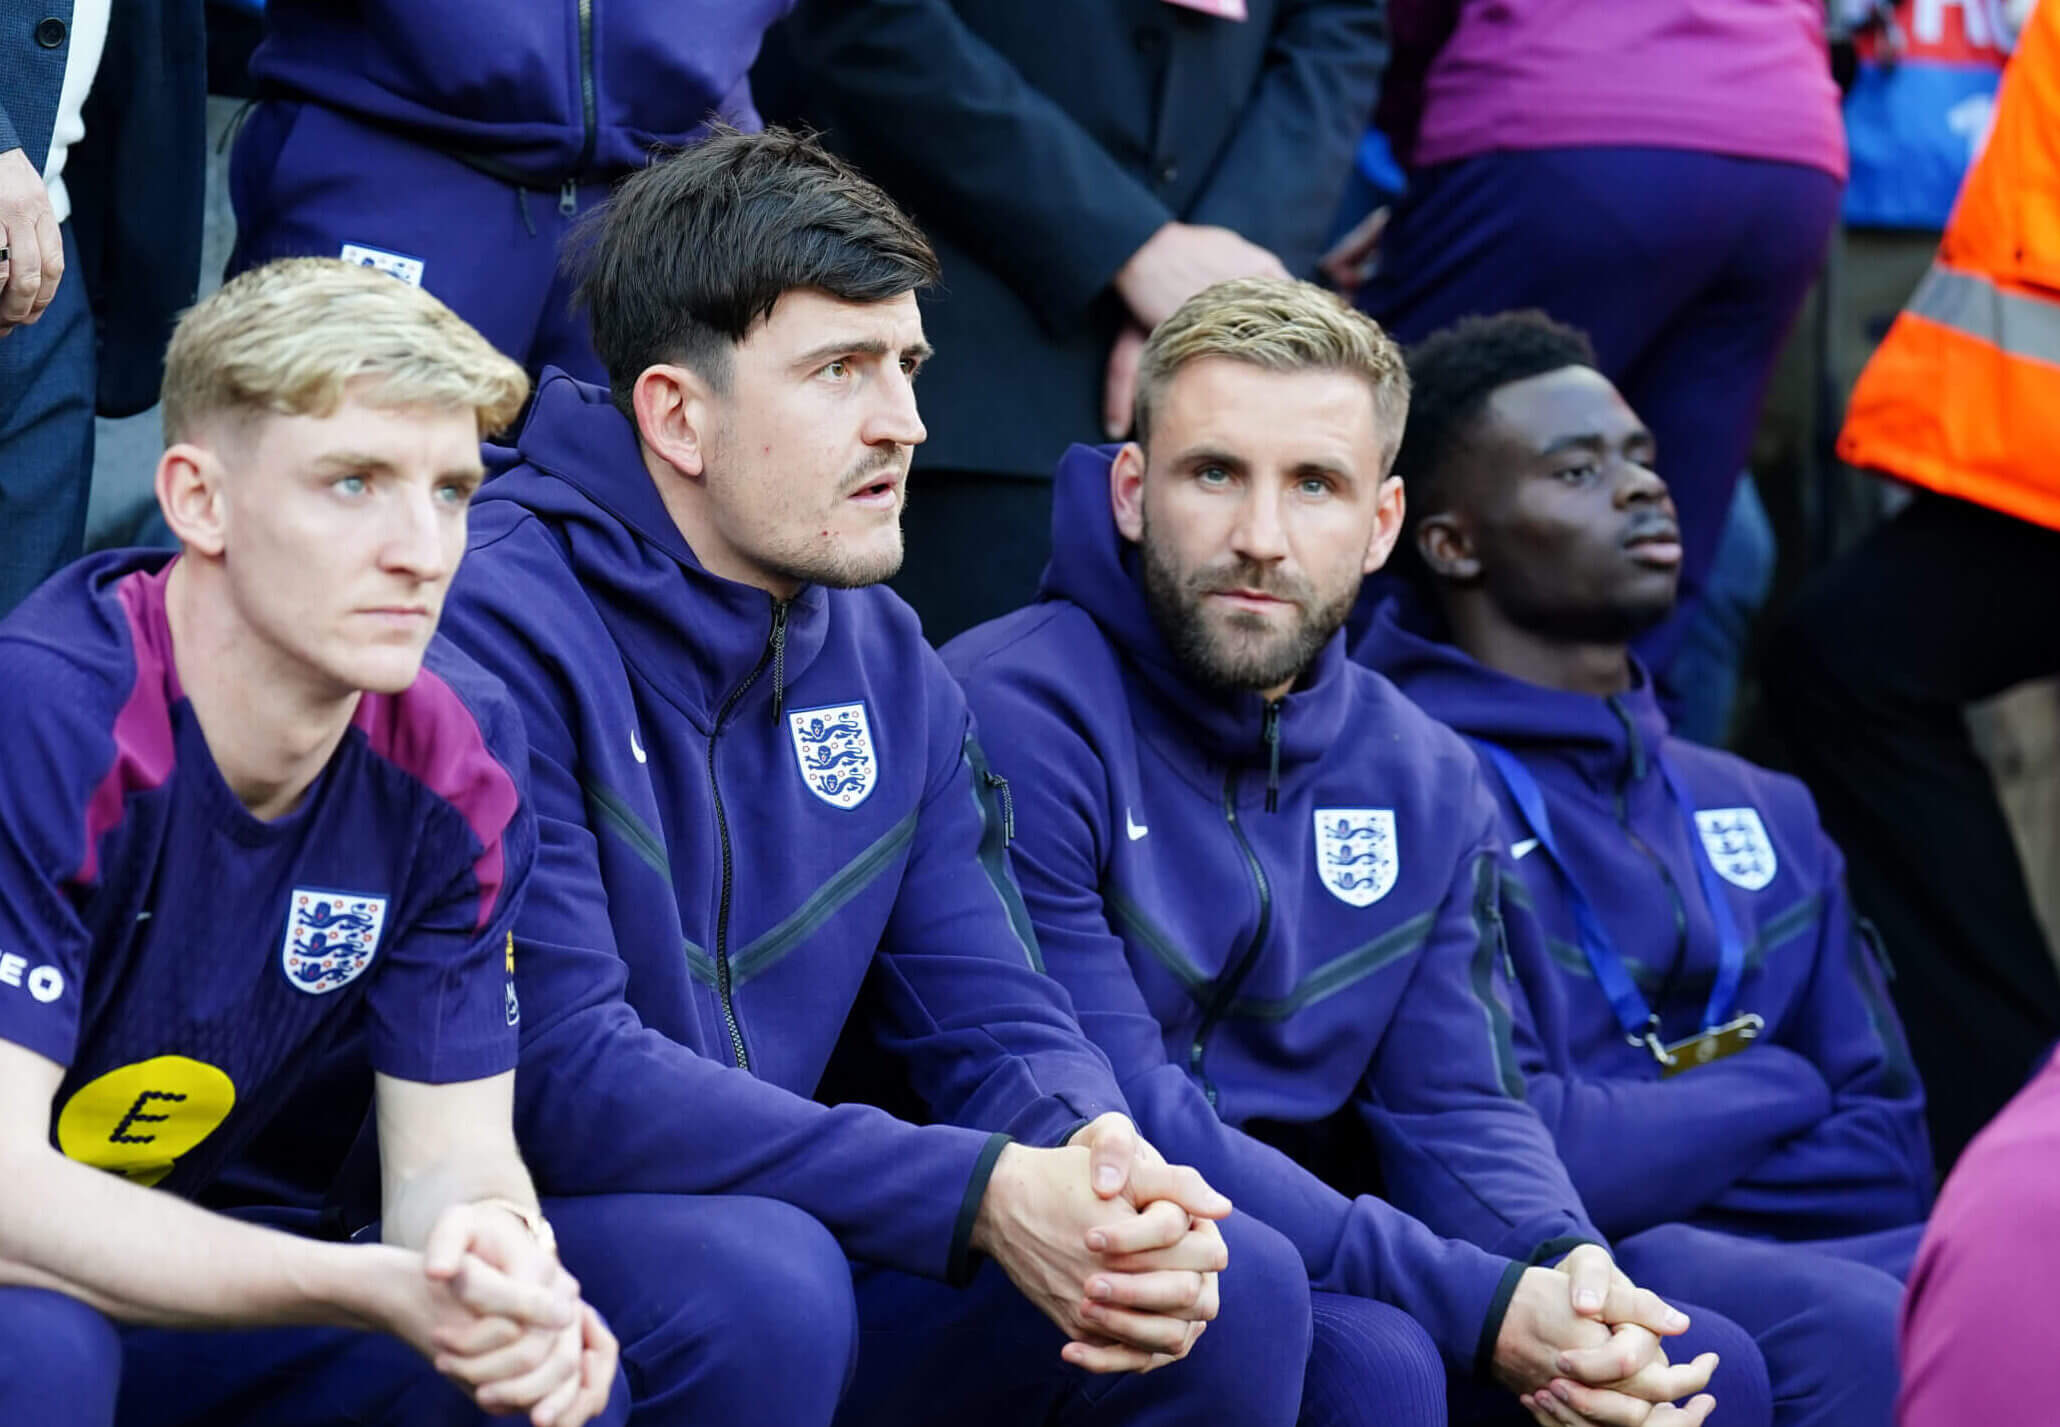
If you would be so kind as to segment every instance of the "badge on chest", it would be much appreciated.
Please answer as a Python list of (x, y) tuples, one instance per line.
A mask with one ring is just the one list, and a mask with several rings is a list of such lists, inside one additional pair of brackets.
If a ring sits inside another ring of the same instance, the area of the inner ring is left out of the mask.
[(1367, 907), (1391, 892), (1396, 882), (1399, 870), (1395, 815), (1391, 808), (1317, 808), (1313, 811), (1318, 871), (1324, 886), (1333, 896), (1353, 907)]
[(864, 701), (840, 705), (824, 706), (789, 712), (788, 724), (797, 766), (810, 793), (831, 806), (847, 812), (866, 800), (878, 780), (878, 761)]
[(378, 946), (387, 907), (387, 897), (312, 888), (297, 888), (291, 893), (281, 960), (288, 982), (308, 994), (327, 994), (353, 981), (369, 967)]

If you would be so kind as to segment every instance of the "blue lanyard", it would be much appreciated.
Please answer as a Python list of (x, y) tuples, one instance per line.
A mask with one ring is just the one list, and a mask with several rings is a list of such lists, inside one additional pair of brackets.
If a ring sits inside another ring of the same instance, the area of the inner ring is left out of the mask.
[[(1525, 823), (1561, 873), (1583, 952), (1627, 1037), (1639, 1044), (1655, 1040), (1659, 1021), (1626, 969), (1623, 959), (1559, 848), (1541, 791), (1531, 772), (1507, 749), (1476, 739), (1476, 746), (1491, 760), (1507, 786)], [(1706, 1033), (1725, 1024), (1741, 981), (1745, 959), (1744, 943), (1731, 907), (1701, 839), (1693, 802), (1672, 768), (1661, 759), (1659, 768), (1686, 826), (1691, 854), (1701, 848), (1703, 855), (1694, 858), (1701, 888), (1719, 939), (1719, 968), (1700, 1025)]]

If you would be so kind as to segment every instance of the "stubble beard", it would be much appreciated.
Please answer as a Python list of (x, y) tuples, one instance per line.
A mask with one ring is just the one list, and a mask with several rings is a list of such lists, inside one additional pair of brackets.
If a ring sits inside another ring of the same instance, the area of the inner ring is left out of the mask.
[[(1184, 572), (1151, 540), (1148, 520), (1139, 540), (1147, 605), (1154, 623), (1182, 670), (1207, 686), (1224, 691), (1264, 691), (1292, 682), (1311, 664), (1348, 615), (1357, 596), (1357, 585), (1323, 606), (1315, 606), (1315, 592), (1305, 579), (1285, 580), (1261, 566), (1240, 559), (1230, 566)], [(1224, 622), (1234, 638), (1226, 638), (1204, 612), (1208, 594), (1231, 588), (1250, 588), (1292, 602), (1298, 613), (1293, 625), (1268, 637), (1265, 622), (1257, 615), (1238, 612)]]

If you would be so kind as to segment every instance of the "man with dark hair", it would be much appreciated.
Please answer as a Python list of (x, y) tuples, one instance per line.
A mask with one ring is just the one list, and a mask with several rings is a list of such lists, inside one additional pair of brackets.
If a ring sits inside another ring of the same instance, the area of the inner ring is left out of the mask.
[[(1296, 1244), (1312, 1282), (1316, 1325), (1302, 1418), (1309, 1427), (1444, 1424), (1448, 1376), (1458, 1387), (1455, 1419), (1536, 1414), (1564, 1407), (1594, 1422), (1700, 1422), (1711, 1403), (1654, 1409), (1709, 1382), (1710, 1359), (1669, 1367), (1655, 1337), (1688, 1324), (1614, 1270), (1491, 1028), (1506, 1021), (1501, 962), (1532, 925), (1499, 907), (1495, 810), (1466, 747), (1346, 655), (1341, 628), (1365, 574), (1382, 563), (1401, 523), (1400, 487), (1387, 476), (1409, 396), (1402, 355), (1372, 321), (1312, 284), (1254, 278), (1205, 288), (1151, 334), (1141, 362), (1134, 445), (1068, 451), (1056, 476), (1058, 548), (1039, 602), (953, 640), (945, 655), (1019, 789), (1015, 865), (1051, 968), (1114, 1066), (1146, 1132)], [(1686, 1354), (1721, 1346), (1726, 1422), (1766, 1421), (1765, 1379), (1745, 1333), (1698, 1307)], [(1382, 1193), (1341, 1194), (1305, 1164), (1368, 1178), (1362, 1154), (1378, 1158)]]
[[(858, 1262), (859, 1361), (841, 1422), (1291, 1422), (1310, 1331), (1306, 1279), (1280, 1237), (1238, 1218), (1194, 1171), (1172, 1169), (1136, 1135), (1114, 1078), (1047, 977), (1004, 856), (1012, 822), (1007, 783), (990, 771), (958, 691), (902, 602), (877, 585), (897, 568), (909, 449), (924, 438), (910, 383), (928, 353), (914, 294), (937, 273), (921, 234), (875, 188), (811, 142), (784, 133), (725, 133), (625, 181), (593, 235), (584, 294), (613, 394), (553, 372), (475, 511), (473, 549), (446, 620), (456, 640), (506, 681), (527, 718), (540, 827), (539, 871), (514, 937), (527, 1030), (517, 1116), (538, 1177), (554, 1191), (758, 1194), (812, 1214)], [(786, 1296), (737, 1303), (719, 1282), (691, 1288), (696, 1308), (752, 1314), (777, 1333), (798, 1313), (841, 1327), (854, 1312), (847, 1264), (796, 1258)], [(813, 1102), (840, 1037), (878, 1054), (938, 1123), (912, 1126), (869, 1104)], [(827, 1421), (829, 1402), (774, 1417), (781, 1422)], [(790, 1246), (768, 1235), (762, 1254), (785, 1263)], [(1235, 1288), (1218, 1302), (1228, 1243)]]
[(1410, 360), (1416, 398), (1396, 466), (1408, 487), (1418, 582), (1375, 608), (1354, 653), (1475, 744), (1497, 799), (1514, 866), (1504, 890), (1543, 922), (1549, 956), (1518, 963), (1515, 1030), (1530, 1101), (1549, 1126), (1584, 1201), (1640, 1281), (1705, 1302), (1755, 1332), (1772, 1376), (1780, 1423), (1887, 1423), (1895, 1393), (1895, 1312), (1933, 1186), (1919, 1084), (1886, 991), (1878, 951), (1846, 901), (1842, 862), (1799, 783), (1672, 736), (1631, 640), (1671, 612), (1683, 553), (1651, 433), (1598, 370), (1585, 336), (1531, 312), (1468, 320), (1427, 340)]

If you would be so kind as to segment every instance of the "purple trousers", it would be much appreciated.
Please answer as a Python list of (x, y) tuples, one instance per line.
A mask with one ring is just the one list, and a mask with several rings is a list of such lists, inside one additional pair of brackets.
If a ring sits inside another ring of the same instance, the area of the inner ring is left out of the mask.
[(570, 191), (521, 188), (432, 149), (312, 103), (272, 100), (253, 107), (238, 135), (230, 169), (230, 193), (238, 228), (228, 276), (283, 256), (347, 256), (408, 274), (478, 329), (499, 350), (524, 365), (534, 379), (552, 364), (585, 381), (607, 383), (583, 319), (571, 310), (572, 282), (560, 267), (561, 244), (583, 214), (606, 199), (606, 183), (581, 183)]

